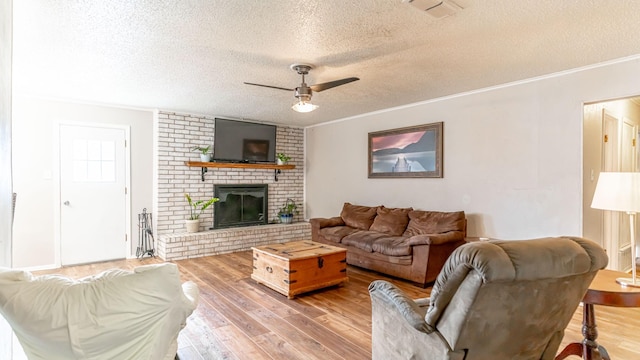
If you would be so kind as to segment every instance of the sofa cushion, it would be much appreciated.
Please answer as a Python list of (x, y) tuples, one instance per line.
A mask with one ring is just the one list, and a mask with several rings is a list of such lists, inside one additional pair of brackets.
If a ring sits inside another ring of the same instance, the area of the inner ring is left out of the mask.
[(426, 234), (438, 234), (453, 231), (464, 231), (465, 225), (465, 215), (463, 211), (453, 212), (444, 212), (426, 211), (414, 210), (409, 212), (409, 222), (403, 236), (410, 236)]
[(377, 214), (369, 230), (380, 232), (395, 236), (399, 236), (403, 234), (406, 229), (409, 219), (408, 215), (412, 208), (387, 208), (381, 205), (377, 210)]
[(395, 237), (389, 237), (381, 238), (375, 241), (372, 245), (372, 250), (375, 252), (390, 256), (404, 256), (412, 254), (412, 246), (408, 243), (409, 237), (397, 236)]
[(354, 228), (364, 230), (368, 230), (372, 224), (376, 216), (378, 207), (374, 207), (355, 205), (346, 202), (343, 206), (340, 216), (341, 216), (346, 225)]
[(342, 244), (355, 247), (362, 250), (369, 252), (373, 252), (373, 243), (380, 239), (389, 237), (389, 235), (382, 233), (371, 231), (358, 231), (354, 233), (344, 237), (342, 240)]
[(346, 226), (334, 226), (332, 227), (321, 228), (319, 231), (319, 235), (326, 240), (331, 242), (340, 243), (343, 238), (348, 235), (356, 232), (361, 230)]

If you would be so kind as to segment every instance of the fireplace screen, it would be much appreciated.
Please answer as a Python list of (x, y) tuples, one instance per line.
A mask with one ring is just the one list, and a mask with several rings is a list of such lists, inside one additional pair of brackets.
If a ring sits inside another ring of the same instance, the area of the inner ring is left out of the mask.
[(267, 203), (268, 205), (267, 193), (268, 185), (214, 185), (214, 196), (221, 200), (214, 205), (214, 217), (213, 228), (216, 229), (232, 227), (258, 225), (267, 224)]

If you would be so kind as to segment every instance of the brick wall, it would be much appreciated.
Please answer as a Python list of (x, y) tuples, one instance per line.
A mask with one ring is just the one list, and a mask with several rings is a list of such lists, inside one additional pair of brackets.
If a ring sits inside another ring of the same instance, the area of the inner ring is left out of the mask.
[[(161, 235), (181, 233), (185, 231), (184, 221), (188, 215), (190, 209), (183, 194), (189, 193), (193, 200), (208, 199), (212, 197), (214, 184), (268, 184), (268, 220), (276, 219), (278, 209), (289, 197), (299, 205), (300, 214), (295, 217), (294, 222), (303, 220), (303, 128), (277, 126), (276, 152), (283, 152), (292, 157), (289, 163), (297, 167), (292, 170), (284, 170), (278, 177), (278, 181), (274, 181), (274, 170), (252, 169), (209, 168), (205, 176), (205, 182), (201, 181), (201, 168), (190, 168), (185, 165), (185, 161), (199, 161), (199, 152), (190, 150), (195, 146), (213, 146), (214, 117), (202, 116), (160, 111), (156, 115), (154, 127), (155, 135), (155, 154), (154, 214), (156, 231), (159, 243)], [(213, 222), (213, 211), (212, 207), (200, 216), (200, 231), (209, 230)]]
[(214, 255), (251, 249), (251, 247), (265, 245), (273, 243), (280, 243), (301, 240), (311, 240), (311, 225), (307, 222), (299, 222), (292, 224), (283, 224), (221, 229), (196, 233), (180, 233), (160, 235), (156, 250), (156, 254), (167, 261)]

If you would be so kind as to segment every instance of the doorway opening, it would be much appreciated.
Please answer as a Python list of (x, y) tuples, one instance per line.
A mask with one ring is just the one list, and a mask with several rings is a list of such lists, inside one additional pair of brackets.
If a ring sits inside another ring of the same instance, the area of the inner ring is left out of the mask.
[(584, 104), (583, 125), (583, 237), (597, 241), (606, 251), (609, 257), (609, 263), (607, 268), (620, 271), (629, 271), (632, 265), (629, 226), (629, 216), (623, 213), (590, 208), (600, 172), (640, 172), (640, 156), (637, 144), (640, 126), (640, 97), (627, 98), (588, 103)]

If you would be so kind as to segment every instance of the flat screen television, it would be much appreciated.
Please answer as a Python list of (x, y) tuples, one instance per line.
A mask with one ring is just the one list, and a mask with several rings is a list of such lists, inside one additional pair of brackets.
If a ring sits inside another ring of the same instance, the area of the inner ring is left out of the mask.
[(272, 125), (216, 118), (214, 120), (214, 138), (213, 161), (226, 162), (239, 162), (252, 163), (267, 162), (271, 163), (275, 162), (276, 130), (276, 126)]

